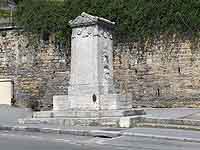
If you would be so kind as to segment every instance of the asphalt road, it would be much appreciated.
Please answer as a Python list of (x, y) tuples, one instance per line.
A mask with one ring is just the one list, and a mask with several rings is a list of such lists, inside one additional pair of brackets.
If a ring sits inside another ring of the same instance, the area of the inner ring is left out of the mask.
[(111, 139), (105, 138), (86, 137), (80, 136), (65, 135), (47, 134), (35, 133), (13, 132), (4, 132), (0, 131), (0, 150), (199, 150), (200, 143), (182, 142), (178, 141), (162, 140), (146, 138), (136, 137), (119, 137)]

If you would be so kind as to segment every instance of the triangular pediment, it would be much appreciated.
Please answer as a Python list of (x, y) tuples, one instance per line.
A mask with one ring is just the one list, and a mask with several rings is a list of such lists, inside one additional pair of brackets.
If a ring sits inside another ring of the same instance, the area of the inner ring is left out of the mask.
[(107, 24), (111, 24), (114, 25), (115, 23), (103, 18), (95, 16), (93, 16), (84, 12), (79, 16), (75, 18), (76, 19), (70, 21), (69, 23), (71, 27), (73, 27), (84, 26), (97, 24), (98, 22), (102, 22)]

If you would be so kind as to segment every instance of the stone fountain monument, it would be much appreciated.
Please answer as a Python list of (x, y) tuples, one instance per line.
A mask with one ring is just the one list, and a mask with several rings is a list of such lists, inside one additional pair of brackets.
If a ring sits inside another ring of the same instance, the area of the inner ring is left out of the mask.
[(72, 49), (71, 70), (71, 74), (69, 91), (69, 95), (68, 99), (70, 103), (70, 108), (74, 109), (85, 110), (96, 110), (127, 109), (131, 109), (131, 97), (124, 96), (115, 94), (113, 86), (113, 47), (112, 30), (115, 23), (105, 19), (97, 17), (84, 13), (82, 15), (77, 17), (76, 19), (70, 22), (72, 29)]
[(144, 110), (132, 109), (132, 99), (130, 95), (124, 95), (116, 94), (113, 84), (113, 42), (112, 31), (115, 23), (103, 18), (98, 17), (90, 15), (86, 13), (82, 13), (82, 14), (73, 20), (69, 22), (72, 28), (71, 49), (71, 64), (70, 85), (68, 89), (68, 95), (62, 96), (54, 96), (53, 101), (54, 106), (53, 111), (47, 111), (34, 113), (34, 118), (24, 121), (27, 122), (36, 121), (40, 122), (44, 121), (54, 123), (61, 123), (67, 125), (110, 125), (117, 126), (121, 118), (127, 116), (131, 116), (144, 114)]

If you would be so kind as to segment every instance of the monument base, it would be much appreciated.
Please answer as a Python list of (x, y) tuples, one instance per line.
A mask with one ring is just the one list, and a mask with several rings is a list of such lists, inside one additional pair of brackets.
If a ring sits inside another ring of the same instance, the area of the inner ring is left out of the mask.
[(77, 96), (70, 96), (66, 95), (60, 96), (55, 96), (53, 101), (54, 107), (53, 111), (49, 111), (33, 112), (33, 118), (27, 119), (21, 119), (20, 122), (22, 124), (47, 124), (61, 126), (73, 126), (77, 125), (82, 126), (107, 126), (120, 127), (119, 124), (123, 118), (129, 117), (133, 117), (146, 114), (143, 109), (133, 109), (131, 103), (131, 96), (124, 96), (116, 94), (109, 94), (105, 95), (100, 95), (95, 102), (91, 99), (91, 95)]
[(72, 110), (60, 111), (48, 111), (34, 112), (33, 114), (33, 118), (89, 118), (106, 117), (123, 117), (128, 116), (143, 115), (145, 114), (143, 109), (137, 109), (119, 110), (102, 110), (98, 111), (90, 110), (91, 111), (87, 110), (76, 110), (70, 109)]
[[(76, 96), (69, 95), (68, 98), (69, 104), (70, 102), (70, 109), (87, 110), (113, 110), (126, 109), (130, 109), (132, 108), (131, 101), (131, 96), (114, 94), (98, 95), (96, 96), (96, 100), (93, 100), (92, 95), (88, 95), (90, 94), (86, 95), (74, 95)], [(69, 109), (69, 108), (66, 108), (66, 110)]]
[[(113, 127), (118, 127), (129, 128), (132, 126), (124, 126), (121, 122), (121, 120), (125, 120), (123, 119), (128, 118), (130, 117), (103, 117), (99, 118), (40, 118), (24, 119), (20, 119), (19, 122), (21, 124), (40, 124), (56, 126), (59, 128), (60, 127), (66, 127), (83, 126), (90, 126)], [(135, 116), (136, 118), (138, 117), (136, 116)], [(123, 126), (120, 125), (122, 124)]]

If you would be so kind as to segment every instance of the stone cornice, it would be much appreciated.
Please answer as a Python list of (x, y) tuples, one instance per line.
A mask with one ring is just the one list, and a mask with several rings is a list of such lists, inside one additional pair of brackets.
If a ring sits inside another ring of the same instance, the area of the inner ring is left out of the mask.
[(13, 80), (11, 79), (0, 79), (0, 82), (13, 82)]
[(111, 25), (112, 27), (115, 23), (103, 18), (95, 16), (93, 16), (84, 12), (79, 16), (77, 17), (73, 20), (69, 21), (69, 23), (72, 28), (76, 27), (87, 26), (99, 24), (103, 24), (111, 27)]

